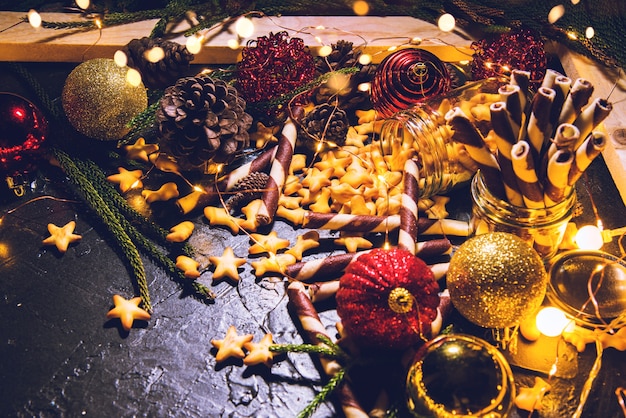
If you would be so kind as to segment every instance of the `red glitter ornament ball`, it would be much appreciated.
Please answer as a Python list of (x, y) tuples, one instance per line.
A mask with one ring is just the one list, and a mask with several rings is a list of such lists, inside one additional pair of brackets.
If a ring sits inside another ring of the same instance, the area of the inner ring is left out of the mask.
[[(249, 111), (254, 111), (256, 103), (265, 102), (265, 106), (260, 108), (260, 112), (270, 117), (276, 116), (277, 110), (287, 100), (281, 100), (283, 95), (292, 94), (305, 84), (313, 80), (315, 73), (315, 60), (301, 38), (289, 38), (288, 32), (283, 31), (267, 36), (260, 37), (255, 41), (250, 41), (242, 51), (242, 57), (237, 66), (236, 86), (240, 94), (248, 103)], [(297, 104), (306, 102), (307, 96), (300, 101), (296, 100)]]
[(384, 118), (391, 116), (395, 112), (407, 109), (423, 101), (439, 94), (445, 93), (451, 89), (451, 77), (447, 68), (442, 61), (433, 54), (425, 50), (417, 48), (407, 48), (395, 52), (387, 56), (378, 66), (372, 83), (371, 94), (371, 99), (374, 109)]
[(391, 250), (375, 249), (361, 256), (350, 264), (341, 278), (339, 289), (336, 294), (337, 312), (348, 336), (363, 347), (383, 349), (400, 350), (420, 344), (430, 338), (432, 321), (437, 317), (437, 309), (439, 305), (439, 286), (430, 269), (424, 261), (405, 250), (396, 248)]
[(521, 28), (509, 32), (499, 34), (495, 37), (478, 41), (472, 43), (471, 48), (475, 51), (471, 67), (472, 78), (476, 80), (496, 76), (508, 75), (513, 70), (529, 71), (532, 84), (537, 85), (543, 79), (547, 66), (547, 60), (544, 43), (541, 38), (529, 29)]
[(32, 103), (19, 95), (8, 93), (0, 93), (0, 172), (9, 176), (20, 173), (31, 171), (35, 164), (35, 158), (39, 152), (43, 142), (47, 139), (48, 125), (41, 111)]

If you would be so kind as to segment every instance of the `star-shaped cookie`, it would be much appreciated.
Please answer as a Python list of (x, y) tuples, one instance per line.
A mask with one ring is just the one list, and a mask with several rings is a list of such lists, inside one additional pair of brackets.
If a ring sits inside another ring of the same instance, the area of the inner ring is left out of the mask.
[(251, 141), (255, 141), (256, 149), (264, 148), (268, 144), (274, 142), (279, 142), (275, 135), (281, 127), (279, 125), (266, 127), (263, 123), (257, 121), (257, 130), (250, 134)]
[(251, 342), (253, 338), (253, 334), (248, 334), (240, 336), (238, 334), (235, 326), (231, 324), (223, 340), (219, 340), (213, 339), (210, 341), (213, 346), (218, 349), (216, 356), (216, 361), (221, 362), (229, 358), (233, 357), (241, 359), (245, 357), (245, 353), (243, 349), (244, 344)]
[(109, 311), (106, 315), (108, 319), (119, 318), (122, 326), (125, 331), (129, 331), (132, 327), (134, 320), (150, 320), (150, 314), (139, 306), (142, 300), (141, 297), (135, 297), (128, 300), (117, 294), (112, 296), (115, 307)]
[(223, 278), (229, 278), (235, 281), (239, 281), (239, 275), (237, 269), (241, 266), (246, 263), (246, 259), (235, 257), (234, 253), (231, 247), (227, 247), (221, 256), (210, 256), (209, 261), (216, 266), (212, 277), (214, 281)]
[(250, 234), (251, 239), (255, 242), (249, 249), (249, 254), (271, 253), (275, 254), (281, 249), (287, 248), (290, 244), (290, 240), (286, 239), (279, 238), (276, 231), (272, 231), (266, 235), (256, 233)]
[(155, 153), (160, 147), (156, 144), (147, 144), (144, 138), (140, 137), (133, 145), (128, 145), (124, 147), (126, 152), (126, 156), (130, 159), (136, 160), (140, 160), (145, 162), (149, 162), (149, 155)]
[(139, 188), (143, 187), (143, 182), (142, 184), (141, 178), (143, 174), (141, 170), (127, 170), (122, 167), (118, 167), (118, 174), (114, 174), (107, 177), (107, 180), (113, 183), (118, 184), (121, 192), (125, 192), (133, 188)]
[(71, 221), (61, 227), (51, 223), (48, 224), (48, 231), (52, 235), (41, 242), (45, 245), (55, 245), (58, 251), (62, 253), (66, 252), (70, 244), (81, 240), (82, 236), (73, 233), (76, 225), (75, 221)]
[(267, 367), (271, 367), (273, 362), (274, 352), (270, 351), (269, 347), (274, 344), (272, 334), (267, 333), (259, 343), (249, 342), (244, 344), (244, 348), (249, 352), (243, 360), (245, 365), (250, 366), (261, 364), (265, 364)]

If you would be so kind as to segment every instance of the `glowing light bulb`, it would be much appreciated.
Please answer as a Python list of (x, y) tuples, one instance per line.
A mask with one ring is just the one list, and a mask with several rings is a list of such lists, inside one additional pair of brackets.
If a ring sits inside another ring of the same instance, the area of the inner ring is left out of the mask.
[(366, 92), (370, 91), (371, 87), (371, 84), (367, 82), (363, 82), (365, 83), (361, 83), (357, 86), (358, 90), (362, 92)]
[(37, 28), (41, 27), (42, 19), (40, 15), (36, 10), (32, 9), (30, 9), (27, 16), (28, 16), (28, 20), (32, 27)]
[(562, 5), (558, 5), (553, 7), (550, 11), (548, 15), (548, 19), (549, 23), (553, 24), (557, 21), (564, 15), (565, 11), (565, 7)]
[(454, 16), (448, 13), (441, 15), (438, 21), (438, 25), (439, 29), (445, 32), (449, 32), (453, 30), (455, 27), (455, 20)]
[(367, 65), (371, 63), (372, 61), (372, 56), (369, 54), (362, 54), (359, 58), (359, 63), (362, 65)]
[(580, 249), (591, 250), (597, 250), (601, 248), (604, 243), (601, 230), (597, 226), (591, 225), (585, 225), (578, 230), (575, 236), (574, 240), (576, 244)]
[(189, 52), (193, 54), (198, 54), (200, 51), (202, 47), (202, 42), (200, 37), (194, 36), (190, 36), (189, 38), (188, 36), (186, 43), (186, 47)]
[(585, 37), (588, 39), (590, 39), (594, 37), (595, 35), (595, 31), (593, 27), (590, 26), (586, 28), (585, 33)]
[(90, 5), (90, 1), (88, 0), (76, 0), (76, 4), (80, 9), (84, 10), (88, 9)]
[(128, 58), (127, 60), (127, 56), (124, 51), (118, 50), (115, 53), (113, 58), (115, 63), (118, 67), (125, 67), (127, 64)]
[(251, 19), (243, 16), (238, 18), (235, 24), (235, 30), (238, 36), (242, 38), (247, 38), (251, 36), (254, 32), (255, 26)]
[(236, 38), (232, 38), (227, 41), (227, 44), (230, 49), (234, 50), (238, 48), (239, 48), (240, 44), (238, 40)]
[(332, 52), (332, 47), (328, 45), (325, 45), (320, 48), (318, 53), (320, 57), (325, 57), (329, 56)]
[(141, 74), (136, 70), (132, 68), (128, 68), (126, 75), (126, 81), (132, 86), (136, 87), (140, 85), (142, 81), (141, 76)]
[(358, 16), (363, 16), (368, 14), (369, 10), (369, 5), (366, 1), (360, 0), (356, 0), (353, 5), (353, 9), (354, 13)]
[(536, 318), (536, 326), (543, 335), (550, 337), (554, 337), (559, 336), (568, 325), (570, 321), (562, 311), (555, 307), (545, 307), (538, 312)]
[(160, 61), (165, 57), (165, 53), (163, 49), (160, 47), (153, 47), (145, 52), (144, 55), (147, 60), (152, 63), (156, 63)]

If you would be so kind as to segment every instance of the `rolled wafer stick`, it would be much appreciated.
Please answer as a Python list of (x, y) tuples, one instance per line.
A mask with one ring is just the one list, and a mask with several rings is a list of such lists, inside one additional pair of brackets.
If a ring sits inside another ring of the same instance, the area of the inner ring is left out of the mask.
[(568, 149), (571, 151), (575, 151), (575, 146), (578, 142), (580, 137), (580, 130), (576, 126), (572, 124), (568, 124), (564, 123), (564, 124), (559, 125), (555, 131), (554, 137), (550, 146), (547, 153), (548, 158), (552, 156), (557, 150), (562, 149)]
[(525, 112), (527, 102), (527, 98), (529, 93), (530, 81), (531, 74), (530, 71), (516, 69), (511, 72), (510, 84), (520, 87), (520, 94), (521, 106), (522, 112)]
[(400, 215), (385, 216), (369, 215), (361, 215), (334, 213), (320, 213), (309, 211), (305, 211), (302, 226), (307, 228), (314, 229), (332, 230), (354, 232), (384, 232), (394, 230), (398, 228), (400, 224)]
[[(287, 293), (289, 300), (288, 306), (292, 309), (298, 318), (302, 326), (303, 334), (303, 338), (310, 343), (319, 346), (327, 347), (324, 343), (319, 340), (318, 335), (322, 335), (330, 339), (311, 300), (308, 295), (305, 286), (299, 282), (292, 282), (287, 289)], [(360, 405), (353, 393), (348, 382), (344, 380), (336, 392), (337, 398), (344, 413), (347, 418), (366, 418), (367, 414)], [(327, 376), (333, 377), (342, 367), (336, 360), (321, 356), (319, 358), (322, 368)]]
[(405, 162), (404, 169), (404, 189), (402, 195), (402, 205), (399, 212), (400, 218), (400, 223), (398, 235), (398, 246), (405, 249), (415, 255), (418, 230), (417, 226), (418, 214), (419, 188), (419, 168), (414, 160), (410, 159)]
[(513, 131), (513, 122), (510, 117), (509, 113), (504, 102), (495, 102), (490, 107), (491, 117), (493, 130), (496, 134), (495, 142), (498, 152), (496, 157), (501, 171), (507, 199), (510, 203), (516, 206), (523, 206), (523, 198), (521, 193), (517, 184), (517, 178), (512, 167), (511, 154), (512, 147), (517, 141), (517, 136)]
[(590, 105), (583, 109), (573, 123), (580, 131), (580, 135), (578, 141), (574, 146), (576, 150), (598, 124), (606, 119), (611, 112), (613, 107), (611, 103), (604, 99), (600, 98), (596, 98)]
[(339, 287), (339, 279), (326, 282), (317, 282), (310, 285), (308, 289), (310, 300), (314, 303), (326, 300), (331, 298), (335, 296)]
[(596, 131), (590, 134), (583, 142), (580, 147), (576, 150), (575, 155), (574, 162), (568, 174), (568, 185), (573, 186), (590, 164), (606, 147), (608, 142), (606, 134), (604, 132)]
[(557, 78), (564, 76), (563, 74), (556, 70), (552, 69), (546, 69), (546, 71), (542, 80), (540, 87), (543, 87), (553, 89), (556, 83)]
[(582, 110), (584, 106), (586, 106), (593, 93), (594, 88), (591, 82), (582, 78), (577, 78), (571, 87), (569, 93), (565, 99), (558, 120), (557, 125), (563, 123), (573, 123)]
[(568, 175), (574, 160), (574, 153), (568, 150), (559, 150), (549, 159), (546, 172), (546, 178), (544, 184), (544, 201), (547, 207), (551, 207), (558, 203), (562, 202), (571, 186), (568, 183)]
[(552, 88), (555, 92), (555, 96), (550, 114), (550, 122), (553, 127), (558, 126), (558, 122), (565, 100), (568, 95), (571, 88), (572, 80), (568, 77), (561, 75), (554, 80), (554, 84)]
[(267, 225), (273, 221), (278, 205), (278, 201), (283, 189), (295, 147), (297, 136), (297, 128), (294, 120), (288, 119), (283, 128), (278, 142), (276, 154), (272, 163), (266, 187), (261, 198), (262, 202), (256, 215), (256, 219), (260, 225)]
[(468, 222), (454, 219), (428, 219), (424, 217), (420, 217), (418, 220), (418, 234), (423, 235), (433, 235), (456, 236), (462, 237), (470, 235), (470, 226)]
[(436, 239), (433, 239), (416, 243), (416, 255), (421, 258), (432, 256), (437, 256), (449, 253), (452, 249), (452, 245), (451, 241), (447, 238), (440, 238)]
[(452, 139), (457, 142), (464, 144), (471, 158), (475, 160), (481, 171), (488, 187), (492, 194), (502, 199), (506, 198), (503, 184), (500, 173), (500, 168), (494, 154), (490, 151), (486, 145), (482, 135), (464, 112), (459, 107), (455, 107), (446, 113), (445, 119), (448, 124), (453, 129)]
[(333, 255), (326, 257), (297, 263), (287, 266), (285, 274), (291, 279), (299, 281), (306, 282), (314, 277), (319, 280), (336, 278), (339, 273), (343, 272), (348, 265), (359, 256), (371, 250), (366, 250), (353, 253), (349, 253)]
[[(500, 96), (500, 100), (504, 102), (504, 106), (508, 111), (511, 121), (514, 122), (517, 127), (517, 133), (519, 133), (519, 127), (524, 125), (524, 119), (525, 115), (524, 108), (526, 104), (526, 98), (521, 96), (523, 94), (519, 85), (508, 84), (500, 87), (498, 91)], [(517, 140), (517, 135), (515, 137)]]
[(529, 208), (540, 208), (545, 207), (543, 189), (536, 172), (534, 161), (532, 156), (530, 143), (529, 145), (527, 141), (523, 140), (512, 146), (512, 166), (518, 180), (518, 185), (523, 197), (524, 205)]
[(536, 156), (540, 155), (544, 146), (549, 141), (552, 131), (552, 126), (550, 122), (550, 111), (556, 94), (554, 90), (548, 88), (540, 87), (532, 100), (531, 111), (526, 129), (528, 140), (534, 150)]

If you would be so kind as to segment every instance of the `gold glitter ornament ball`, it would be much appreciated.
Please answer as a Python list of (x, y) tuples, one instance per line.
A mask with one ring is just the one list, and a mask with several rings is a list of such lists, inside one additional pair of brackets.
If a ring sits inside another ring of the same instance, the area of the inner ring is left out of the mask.
[(487, 328), (506, 328), (516, 325), (521, 319), (535, 311), (543, 301), (546, 292), (548, 277), (543, 263), (537, 252), (524, 241), (515, 235), (503, 232), (493, 232), (472, 237), (460, 246), (451, 258), (446, 280), (451, 301), (456, 309), (467, 319), (477, 325)]
[(105, 140), (119, 140), (129, 131), (127, 125), (133, 118), (146, 109), (148, 102), (146, 89), (142, 83), (137, 86), (132, 85), (126, 81), (127, 68), (118, 66), (112, 59), (99, 58), (89, 60), (77, 66), (67, 77), (62, 93), (62, 105), (69, 122), (79, 132), (89, 137)]

